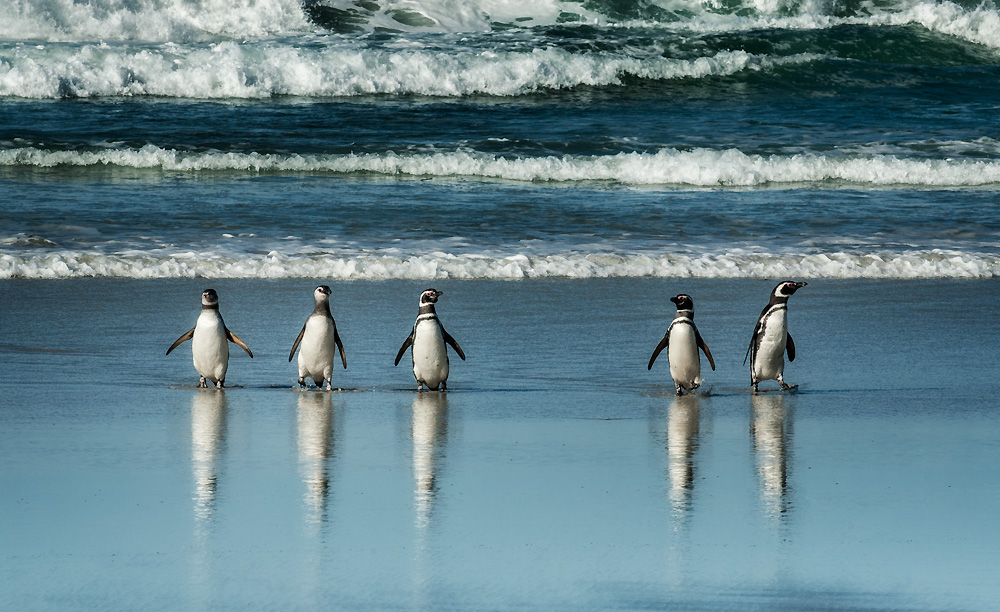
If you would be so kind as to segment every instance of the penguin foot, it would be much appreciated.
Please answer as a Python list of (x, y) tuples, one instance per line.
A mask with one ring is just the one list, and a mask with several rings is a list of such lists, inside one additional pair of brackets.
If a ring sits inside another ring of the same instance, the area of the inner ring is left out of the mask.
[(220, 379), (222, 380), (217, 381), (215, 385), (215, 387), (220, 389), (224, 388), (224, 379)]
[(306, 386), (306, 382), (304, 377), (299, 377), (297, 381), (300, 387), (305, 388)]
[(422, 392), (424, 391), (424, 387), (423, 383), (419, 382), (418, 381), (418, 386), (417, 390), (418, 392)]
[(198, 388), (207, 388), (207, 381), (205, 377), (200, 377), (198, 385)]
[(779, 384), (782, 390), (787, 390), (791, 389), (795, 387), (794, 385), (790, 385), (781, 380), (779, 380)]
[(332, 385), (330, 381), (328, 381), (325, 387), (325, 391), (333, 391)]
[(683, 387), (679, 386), (680, 385), (675, 385), (675, 393), (678, 397), (679, 396), (683, 395)]
[(440, 384), (440, 391), (445, 392), (447, 391), (447, 386), (445, 381), (442, 381)]
[(758, 383), (756, 382), (752, 382), (752, 391), (755, 393), (759, 392), (758, 391)]

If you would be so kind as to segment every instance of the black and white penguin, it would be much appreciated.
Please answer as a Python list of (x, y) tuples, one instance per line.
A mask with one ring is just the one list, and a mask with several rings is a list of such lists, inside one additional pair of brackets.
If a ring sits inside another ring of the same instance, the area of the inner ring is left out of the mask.
[(432, 390), (447, 390), (446, 383), (449, 372), (449, 364), (446, 344), (450, 344), (462, 360), (466, 358), (464, 352), (454, 338), (450, 336), (441, 323), (435, 311), (435, 304), (442, 292), (432, 289), (427, 289), (420, 294), (418, 315), (411, 332), (398, 351), (394, 365), (397, 365), (407, 349), (412, 346), (413, 373), (418, 385), (418, 391), (422, 391), (425, 385)]
[(699, 348), (705, 353), (713, 371), (715, 370), (714, 359), (693, 321), (694, 316), (693, 301), (689, 295), (681, 294), (669, 299), (677, 306), (675, 317), (650, 358), (647, 369), (651, 370), (654, 362), (663, 349), (667, 347), (670, 374), (674, 382), (677, 395), (682, 395), (684, 390), (692, 391), (701, 385)]
[(787, 350), (789, 361), (795, 361), (795, 348), (793, 340), (787, 330), (787, 300), (800, 288), (806, 286), (807, 282), (783, 281), (777, 285), (771, 293), (768, 305), (763, 309), (756, 323), (744, 362), (750, 359), (752, 389), (756, 392), (760, 381), (776, 379), (783, 390), (794, 388), (783, 380), (784, 354)]
[(325, 381), (327, 391), (332, 390), (332, 375), (336, 353), (339, 348), (343, 368), (347, 368), (345, 351), (330, 309), (329, 299), (332, 292), (329, 286), (318, 286), (314, 291), (314, 308), (294, 342), (289, 355), (289, 363), (302, 343), (298, 359), (298, 384), (303, 387), (307, 384), (304, 380), (308, 377), (312, 378), (317, 387), (322, 387)]
[(167, 351), (167, 356), (175, 348), (187, 340), (192, 340), (192, 352), (194, 367), (200, 375), (199, 387), (207, 387), (207, 380), (211, 381), (219, 388), (223, 388), (228, 367), (229, 355), (228, 341), (236, 343), (252, 358), (253, 354), (246, 344), (227, 328), (219, 311), (219, 299), (215, 289), (206, 289), (202, 295), (202, 310), (194, 328), (185, 333), (172, 344)]

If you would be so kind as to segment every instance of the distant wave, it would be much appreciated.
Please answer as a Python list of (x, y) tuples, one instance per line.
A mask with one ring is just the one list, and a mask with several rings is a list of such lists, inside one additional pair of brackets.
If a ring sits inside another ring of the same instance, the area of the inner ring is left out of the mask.
[(875, 3), (854, 1), (831, 3), (808, 0), (705, 2), (701, 0), (662, 0), (642, 2), (547, 0), (245, 0), (235, 5), (228, 0), (146, 0), (140, 3), (117, 0), (89, 0), (85, 2), (36, 2), (17, 0), (0, 3), (0, 40), (54, 42), (134, 41), (143, 43), (245, 41), (294, 36), (312, 32), (364, 33), (375, 32), (486, 32), (498, 27), (532, 27), (559, 24), (630, 25), (704, 29), (825, 28), (841, 23), (918, 24), (930, 30), (997, 48), (1000, 44), (997, 10), (991, 5), (972, 0), (961, 2), (899, 0)]
[(418, 48), (402, 50), (371, 49), (349, 46), (306, 48), (270, 42), (251, 45), (226, 42), (208, 45), (155, 47), (106, 45), (20, 47), (11, 52), (0, 49), (0, 96), (36, 99), (151, 96), (202, 99), (255, 99), (276, 96), (335, 97), (383, 94), (449, 97), (472, 95), (517, 96), (537, 91), (592, 86), (620, 85), (625, 77), (658, 80), (723, 76), (815, 61), (816, 55), (796, 55), (786, 58), (773, 58), (731, 50), (689, 59), (658, 57), (636, 58), (623, 53), (579, 54), (556, 48), (539, 48), (525, 51), (429, 50)]
[(781, 254), (757, 254), (741, 251), (717, 254), (686, 255), (672, 254), (586, 254), (574, 253), (531, 256), (519, 253), (506, 256), (437, 254), (404, 256), (284, 256), (278, 253), (237, 257), (188, 252), (170, 255), (142, 253), (107, 254), (79, 251), (61, 251), (23, 255), (0, 254), (0, 279), (22, 278), (49, 279), (88, 277), (163, 278), (325, 278), (343, 280), (424, 279), (489, 279), (510, 280), (557, 277), (570, 278), (642, 277), (765, 278), (788, 277), (825, 278), (988, 278), (1000, 276), (1000, 256), (944, 250), (918, 250), (905, 252)]
[(367, 174), (396, 176), (494, 179), (531, 182), (565, 182), (598, 181), (632, 185), (659, 185), (743, 187), (826, 182), (869, 186), (950, 187), (1000, 185), (1000, 160), (918, 159), (879, 154), (823, 155), (807, 153), (781, 156), (750, 155), (735, 149), (721, 150), (704, 149), (682, 150), (666, 148), (654, 153), (620, 153), (615, 155), (507, 158), (466, 150), (425, 153), (291, 155), (213, 152), (189, 153), (148, 145), (138, 149), (110, 149), (94, 151), (56, 151), (31, 148), (0, 149), (0, 166), (55, 167), (111, 167), (168, 171), (220, 171), (225, 172)]
[[(713, 51), (706, 45), (701, 58), (664, 40), (724, 32), (826, 30), (843, 25), (902, 28), (913, 24), (935, 33), (1000, 50), (1000, 11), (990, 5), (963, 6), (957, 3), (897, 0), (884, 3), (859, 3), (848, 11), (812, 1), (711, 3), (689, 0), (625, 3), (606, 1), (518, 0), (245, 0), (237, 11), (228, 0), (149, 0), (139, 3), (104, 0), (81, 2), (19, 2), (0, 2), (0, 97), (39, 99), (148, 96), (199, 99), (260, 99), (274, 96), (337, 97), (366, 95), (513, 96), (588, 86), (617, 86), (632, 78), (647, 80), (704, 79), (808, 65), (828, 57), (814, 53), (779, 54), (798, 45), (778, 40), (769, 55), (749, 53), (738, 48)], [(331, 35), (338, 28), (366, 36)], [(641, 29), (642, 45), (628, 30)]]

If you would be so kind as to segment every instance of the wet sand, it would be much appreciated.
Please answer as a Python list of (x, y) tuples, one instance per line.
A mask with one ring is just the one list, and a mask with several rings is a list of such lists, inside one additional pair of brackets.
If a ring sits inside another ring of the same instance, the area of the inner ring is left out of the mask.
[[(815, 281), (792, 298), (789, 323), (799, 354), (785, 370), (798, 392), (751, 394), (742, 360), (754, 321), (774, 283), (768, 281), (642, 279), (506, 282), (453, 281), (334, 284), (333, 308), (347, 352), (349, 370), (336, 370), (341, 392), (296, 391), (288, 350), (310, 309), (313, 281), (89, 281), (6, 281), (1, 285), (3, 378), (0, 395), (0, 606), (11, 610), (200, 609), (552, 610), (991, 610), (1000, 595), (996, 509), (1000, 503), (1000, 428), (994, 307), (1000, 284), (993, 281)], [(417, 393), (405, 361), (395, 369), (391, 361), (413, 322), (419, 291), (429, 285), (445, 291), (437, 312), (469, 358), (453, 359), (449, 394)], [(164, 357), (165, 348), (194, 323), (202, 288), (218, 289), (226, 323), (254, 349), (254, 360), (235, 349), (226, 391), (196, 390), (189, 344)], [(696, 321), (719, 366), (696, 397), (674, 398), (664, 354), (650, 373), (644, 366), (674, 312), (668, 297), (683, 291), (695, 297)]]

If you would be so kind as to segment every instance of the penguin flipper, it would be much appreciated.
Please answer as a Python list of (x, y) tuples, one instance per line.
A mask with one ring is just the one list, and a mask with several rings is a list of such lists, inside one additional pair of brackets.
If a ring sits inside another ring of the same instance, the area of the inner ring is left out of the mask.
[(761, 328), (759, 320), (751, 337), (751, 338), (743, 364), (746, 365), (747, 359), (751, 357), (756, 351), (753, 350), (757, 342), (759, 333)]
[(668, 347), (669, 341), (669, 327), (668, 330), (658, 344), (654, 350), (650, 359), (648, 363), (647, 370), (651, 370), (654, 362), (663, 349)]
[(306, 324), (304, 324), (302, 329), (295, 340), (291, 349), (288, 360), (290, 363), (300, 343), (304, 336), (304, 333), (306, 328)]
[(343, 345), (336, 326), (334, 326), (334, 338), (335, 344), (339, 350), (343, 365), (344, 369), (347, 369), (347, 364), (346, 357)]
[(413, 333), (413, 331), (404, 342), (400, 348), (395, 359), (394, 366), (398, 366), (398, 364), (406, 350), (413, 344)]
[(251, 358), (253, 358), (253, 354), (247, 345), (227, 328), (226, 333), (227, 339), (241, 347)]
[(790, 362), (795, 360), (795, 347), (791, 335), (786, 333), (786, 349), (788, 356)]
[(713, 357), (707, 345), (699, 334), (696, 329), (696, 336), (697, 346), (703, 351), (706, 356), (713, 372), (716, 368)]
[(442, 326), (441, 330), (446, 343), (450, 344), (463, 361), (466, 359), (465, 355), (463, 351), (457, 342)]
[(178, 346), (184, 342), (191, 339), (194, 334), (195, 328), (193, 328), (186, 332), (181, 336), (170, 346), (166, 352), (166, 355), (168, 355)]

